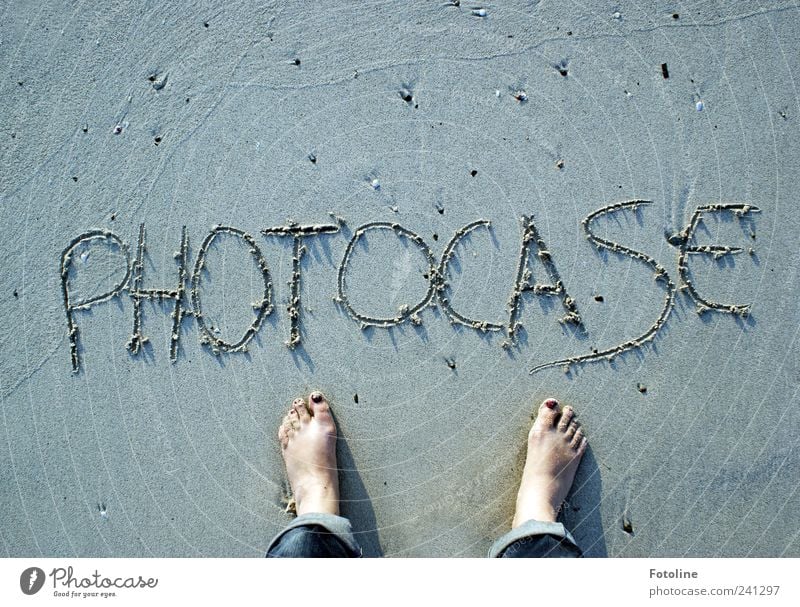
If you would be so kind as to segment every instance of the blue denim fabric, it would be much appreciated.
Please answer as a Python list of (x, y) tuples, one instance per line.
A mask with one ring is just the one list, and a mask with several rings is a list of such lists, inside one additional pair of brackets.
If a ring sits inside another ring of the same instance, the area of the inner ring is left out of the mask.
[[(355, 539), (349, 520), (340, 516), (319, 513), (300, 515), (274, 538), (267, 549), (266, 556), (274, 558), (283, 557), (360, 557), (362, 552)], [(493, 558), (568, 557), (580, 557), (582, 554), (571, 534), (566, 530), (564, 524), (531, 520), (505, 534), (495, 542), (489, 551), (488, 556)]]
[(360, 557), (362, 552), (354, 537), (349, 519), (335, 515), (322, 513), (308, 513), (297, 517), (271, 541), (265, 556), (269, 558), (315, 557), (320, 558), (353, 557)]
[(576, 543), (573, 537), (566, 529), (562, 523), (548, 522), (529, 520), (500, 537), (491, 547), (488, 554), (489, 558), (569, 558), (582, 557), (582, 552)]

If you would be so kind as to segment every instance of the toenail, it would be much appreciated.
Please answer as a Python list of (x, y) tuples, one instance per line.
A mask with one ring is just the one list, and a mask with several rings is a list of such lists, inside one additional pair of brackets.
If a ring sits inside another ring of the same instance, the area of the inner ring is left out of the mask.
[(311, 399), (315, 402), (318, 403), (322, 401), (322, 394), (318, 392), (316, 392), (311, 395)]
[(550, 409), (554, 409), (558, 406), (558, 402), (554, 399), (549, 399), (545, 401), (544, 405)]

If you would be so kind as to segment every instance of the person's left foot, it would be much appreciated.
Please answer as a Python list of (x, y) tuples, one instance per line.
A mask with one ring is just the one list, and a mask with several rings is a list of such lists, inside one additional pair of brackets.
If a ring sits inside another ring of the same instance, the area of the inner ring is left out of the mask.
[(278, 435), (290, 485), (292, 490), (297, 514), (312, 513), (322, 513), (339, 514), (339, 493), (337, 464), (335, 451), (336, 443), (336, 427), (327, 401), (320, 392), (313, 392), (309, 395), (308, 402), (301, 398), (295, 400), (279, 428)]

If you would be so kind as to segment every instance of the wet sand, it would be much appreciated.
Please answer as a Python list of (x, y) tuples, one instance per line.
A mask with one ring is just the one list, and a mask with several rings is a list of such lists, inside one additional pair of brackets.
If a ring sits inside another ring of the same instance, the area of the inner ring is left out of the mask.
[(481, 556), (509, 526), (532, 411), (548, 395), (574, 406), (591, 442), (564, 513), (565, 522), (589, 556), (800, 556), (798, 487), (798, 216), (795, 211), (800, 161), (797, 90), (799, 13), (792, 2), (684, 4), (680, 11), (650, 1), (627, 9), (603, 2), (587, 8), (524, 1), (478, 6), (420, 2), (353, 7), (340, 3), (180, 7), (74, 8), (52, 3), (5, 10), (1, 35), (0, 206), (5, 235), (0, 246), (0, 396), (0, 553), (9, 556), (258, 556), (289, 518), (276, 429), (291, 400), (316, 388), (330, 396), (338, 424), (343, 505), (368, 556)]

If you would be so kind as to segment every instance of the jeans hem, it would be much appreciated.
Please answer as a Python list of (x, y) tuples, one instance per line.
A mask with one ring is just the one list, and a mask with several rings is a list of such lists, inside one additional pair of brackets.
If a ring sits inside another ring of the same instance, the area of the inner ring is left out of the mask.
[(324, 528), (339, 539), (354, 555), (362, 556), (362, 550), (355, 539), (350, 521), (346, 518), (340, 516), (327, 513), (307, 513), (298, 516), (292, 521), (277, 535), (273, 539), (270, 543), (266, 551), (267, 554), (278, 544), (283, 535), (292, 529), (309, 525), (318, 525)]
[(488, 555), (491, 558), (499, 558), (507, 548), (516, 541), (526, 538), (543, 535), (550, 535), (573, 547), (578, 554), (581, 553), (574, 538), (566, 529), (562, 523), (538, 521), (532, 519), (511, 530), (496, 540), (489, 550)]

